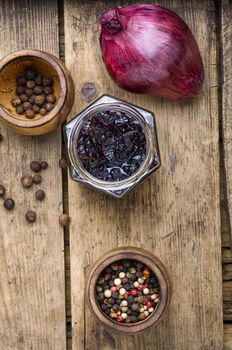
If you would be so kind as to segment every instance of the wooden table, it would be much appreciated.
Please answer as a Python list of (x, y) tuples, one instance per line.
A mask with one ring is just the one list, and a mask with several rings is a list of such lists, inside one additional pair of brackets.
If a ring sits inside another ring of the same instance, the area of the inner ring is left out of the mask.
[[(98, 90), (95, 98), (106, 92), (155, 111), (163, 166), (160, 173), (146, 181), (140, 188), (118, 201), (86, 189), (71, 181), (66, 172), (59, 169), (58, 162), (64, 149), (60, 129), (48, 136), (32, 138), (15, 135), (1, 126), (0, 130), (4, 138), (0, 146), (0, 180), (7, 188), (7, 194), (15, 199), (16, 206), (12, 213), (0, 208), (0, 350), (57, 350), (70, 349), (107, 350), (111, 349), (170, 350), (208, 350), (232, 349), (232, 254), (230, 249), (229, 228), (223, 187), (223, 155), (221, 151), (221, 172), (219, 165), (219, 153), (222, 149), (220, 130), (222, 118), (229, 110), (232, 65), (231, 61), (232, 45), (231, 37), (232, 3), (228, 0), (217, 2), (215, 7), (213, 0), (196, 1), (166, 0), (159, 3), (174, 10), (184, 18), (197, 38), (205, 65), (205, 83), (201, 93), (194, 101), (184, 104), (168, 102), (157, 98), (130, 94), (118, 89), (108, 76), (102, 64), (98, 41), (98, 19), (101, 12), (108, 7), (133, 2), (64, 0), (64, 2), (38, 0), (0, 0), (0, 56), (22, 48), (33, 48), (46, 50), (64, 59), (75, 81), (76, 98), (70, 118), (89, 104), (81, 90), (86, 83), (93, 82)], [(144, 247), (155, 253), (167, 266), (173, 286), (173, 296), (168, 315), (156, 328), (146, 334), (126, 338), (109, 333), (93, 320), (86, 305), (83, 286), (89, 269), (97, 257), (111, 248), (128, 244)], [(25, 212), (34, 206), (34, 189), (24, 191), (20, 185), (20, 175), (29, 172), (30, 160), (47, 160), (50, 166), (43, 176), (42, 188), (46, 191), (46, 201), (36, 206), (38, 221), (30, 226), (25, 220)], [(58, 216), (63, 210), (70, 213), (72, 220), (70, 230), (62, 230), (58, 223)], [(223, 337), (223, 314), (224, 310), (224, 342)]]

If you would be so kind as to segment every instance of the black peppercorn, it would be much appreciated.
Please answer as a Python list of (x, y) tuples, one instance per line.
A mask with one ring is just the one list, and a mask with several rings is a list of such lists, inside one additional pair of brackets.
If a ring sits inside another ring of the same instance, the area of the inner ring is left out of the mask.
[(20, 98), (18, 97), (16, 97), (12, 99), (11, 102), (12, 106), (16, 107), (22, 103)]
[(36, 85), (41, 85), (42, 84), (42, 80), (43, 78), (41, 74), (40, 74), (36, 76), (35, 81)]
[(53, 92), (53, 88), (50, 86), (45, 86), (43, 89), (43, 91), (46, 95), (54, 93)]
[(44, 200), (45, 196), (45, 192), (42, 190), (37, 190), (35, 194), (36, 199), (40, 201)]
[(66, 227), (69, 226), (70, 222), (70, 216), (67, 214), (61, 214), (59, 217), (59, 222), (61, 225)]
[(59, 165), (61, 169), (63, 169), (67, 168), (67, 164), (66, 160), (62, 158), (62, 159), (59, 160)]
[(23, 103), (23, 106), (25, 110), (30, 109), (32, 108), (30, 107), (32, 107), (30, 102), (27, 101)]
[(47, 112), (46, 108), (41, 108), (40, 110), (39, 108), (39, 112), (41, 115), (45, 115)]
[(35, 115), (35, 111), (32, 109), (27, 109), (25, 112), (25, 116), (29, 119), (33, 119)]
[(33, 182), (36, 184), (40, 184), (42, 180), (42, 179), (41, 175), (37, 174), (34, 174), (33, 177)]
[(36, 161), (32, 161), (30, 164), (30, 167), (32, 171), (37, 172), (41, 170), (41, 164), (40, 163)]
[(31, 187), (33, 183), (33, 179), (32, 176), (28, 175), (24, 175), (23, 177), (22, 175), (21, 182), (21, 183), (23, 187), (27, 188)]
[(33, 90), (29, 88), (27, 88), (25, 89), (25, 93), (27, 96), (31, 96), (33, 94)]
[(45, 106), (46, 110), (49, 112), (53, 109), (54, 105), (51, 103), (46, 103)]
[(18, 86), (16, 89), (16, 93), (19, 95), (26, 93), (25, 92), (25, 87), (21, 86)]
[(28, 101), (29, 97), (25, 94), (22, 94), (19, 96), (22, 102), (24, 102)]
[(32, 223), (36, 221), (36, 214), (35, 212), (30, 210), (30, 211), (27, 212), (25, 216), (27, 221)]
[(42, 80), (43, 85), (46, 86), (52, 86), (53, 83), (53, 79), (48, 77), (44, 77)]
[(45, 95), (43, 94), (39, 95), (38, 94), (35, 98), (35, 104), (39, 105), (37, 106), (42, 106), (45, 102)]
[(56, 101), (56, 97), (52, 94), (48, 94), (46, 98), (47, 100), (47, 102), (52, 103), (54, 104)]
[(42, 169), (44, 170), (47, 169), (48, 165), (49, 164), (45, 161), (42, 161), (40, 164)]
[(5, 208), (9, 210), (13, 209), (13, 208), (15, 204), (13, 199), (9, 198), (8, 198), (3, 202), (5, 203), (3, 203)]
[(17, 79), (17, 84), (21, 86), (25, 86), (26, 84), (26, 78), (22, 76), (19, 76)]
[(31, 80), (35, 79), (36, 75), (37, 77), (37, 73), (34, 69), (30, 69), (26, 71), (25, 76), (27, 80)]
[(2, 185), (0, 185), (0, 197), (3, 197), (5, 193), (5, 187)]
[(19, 114), (23, 114), (24, 112), (24, 107), (21, 103), (21, 105), (18, 105), (16, 108), (16, 113)]
[(35, 82), (32, 80), (28, 80), (26, 84), (27, 88), (32, 89), (35, 87)]
[(43, 88), (42, 87), (37, 85), (37, 87), (36, 85), (33, 89), (33, 92), (37, 95), (39, 95), (43, 93)]

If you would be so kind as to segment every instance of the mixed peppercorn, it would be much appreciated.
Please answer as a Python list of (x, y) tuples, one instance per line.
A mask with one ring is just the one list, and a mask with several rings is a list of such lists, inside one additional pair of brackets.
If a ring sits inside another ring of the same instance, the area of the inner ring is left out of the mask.
[(105, 110), (92, 116), (83, 123), (79, 133), (76, 147), (78, 157), (84, 168), (93, 176), (101, 180), (111, 182), (120, 181), (129, 177), (138, 171), (146, 156), (146, 138), (142, 127), (138, 120), (124, 112), (118, 111)]
[(104, 270), (98, 278), (96, 286), (96, 299), (101, 310), (106, 316), (117, 322), (129, 324), (145, 320), (150, 315), (154, 312), (159, 303), (160, 293), (160, 288), (158, 280), (153, 271), (142, 263), (137, 261), (127, 260), (121, 260), (115, 262)]
[(16, 92), (17, 96), (12, 99), (11, 102), (12, 106), (16, 108), (16, 114), (24, 114), (26, 118), (30, 119), (34, 118), (36, 114), (44, 115), (51, 111), (54, 107), (56, 100), (54, 93), (53, 86), (53, 77), (45, 77), (34, 69), (29, 68), (22, 76), (17, 77), (17, 83)]

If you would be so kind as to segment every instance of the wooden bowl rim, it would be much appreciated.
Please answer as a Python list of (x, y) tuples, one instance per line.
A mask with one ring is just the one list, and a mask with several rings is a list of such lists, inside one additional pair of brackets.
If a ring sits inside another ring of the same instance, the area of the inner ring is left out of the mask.
[(7, 108), (0, 104), (0, 118), (4, 119), (9, 125), (19, 127), (23, 129), (37, 128), (38, 127), (43, 126), (48, 123), (53, 119), (57, 117), (65, 102), (67, 94), (67, 80), (64, 71), (62, 67), (59, 63), (59, 59), (53, 55), (44, 51), (38, 50), (33, 50), (23, 50), (15, 51), (3, 57), (0, 61), (0, 75), (4, 68), (12, 63), (16, 60), (22, 58), (35, 59), (43, 61), (51, 66), (51, 67), (56, 73), (58, 77), (60, 90), (54, 109), (47, 114), (36, 119), (23, 119), (21, 120), (10, 113)]
[[(86, 287), (87, 299), (90, 310), (97, 320), (104, 326), (114, 332), (131, 335), (147, 330), (159, 321), (165, 314), (170, 303), (171, 291), (171, 287), (166, 268), (158, 258), (148, 251), (142, 248), (134, 247), (120, 247), (108, 251), (95, 262), (88, 276)], [(121, 324), (116, 322), (105, 316), (99, 308), (98, 304), (95, 298), (95, 288), (97, 279), (102, 271), (109, 265), (114, 262), (122, 259), (136, 260), (140, 261), (152, 269), (157, 277), (159, 282), (161, 291), (159, 304), (155, 310), (148, 318), (143, 321), (140, 321), (134, 324)]]

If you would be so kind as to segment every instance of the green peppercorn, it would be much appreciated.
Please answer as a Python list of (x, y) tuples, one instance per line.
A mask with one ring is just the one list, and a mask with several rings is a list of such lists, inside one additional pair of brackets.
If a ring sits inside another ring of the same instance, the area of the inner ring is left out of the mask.
[(4, 203), (3, 203), (5, 208), (9, 210), (12, 210), (15, 204), (13, 199), (9, 198), (5, 199)]
[(30, 210), (30, 211), (27, 212), (25, 216), (27, 221), (32, 223), (36, 221), (36, 214), (35, 212)]

